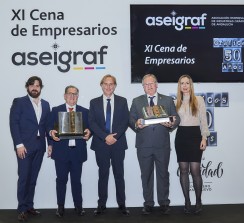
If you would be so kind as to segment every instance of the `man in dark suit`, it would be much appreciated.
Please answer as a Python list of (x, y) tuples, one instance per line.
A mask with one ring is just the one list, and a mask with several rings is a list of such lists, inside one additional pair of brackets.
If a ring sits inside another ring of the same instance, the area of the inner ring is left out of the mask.
[(124, 98), (114, 94), (115, 89), (117, 85), (115, 76), (110, 75), (105, 75), (102, 79), (100, 83), (103, 93), (103, 95), (97, 98), (91, 100), (90, 104), (89, 121), (91, 130), (93, 134), (93, 137), (91, 145), (91, 149), (95, 151), (96, 159), (99, 170), (98, 191), (99, 199), (97, 208), (94, 212), (94, 215), (99, 215), (105, 212), (108, 195), (108, 183), (110, 167), (110, 162), (112, 165), (116, 188), (116, 196), (119, 209), (123, 215), (129, 215), (129, 211), (125, 205), (125, 193), (124, 170), (124, 166), (125, 150), (128, 148), (125, 133), (128, 127), (129, 114), (127, 100)]
[[(169, 206), (170, 202), (169, 197), (169, 174), (168, 169), (170, 154), (170, 139), (169, 132), (178, 126), (180, 119), (176, 111), (175, 106), (171, 97), (157, 93), (158, 84), (155, 75), (151, 74), (148, 74), (143, 77), (142, 84), (146, 94), (145, 94), (133, 99), (132, 105), (130, 111), (130, 120), (129, 120), (131, 128), (136, 132), (136, 143), (137, 153), (141, 174), (143, 192), (144, 202), (144, 206), (142, 210), (142, 214), (150, 214), (154, 205), (154, 164), (156, 168), (157, 192), (157, 196), (160, 209), (163, 214), (169, 214)], [(173, 120), (168, 122), (164, 122), (147, 126), (142, 124), (142, 119), (144, 118), (142, 108), (149, 106), (158, 105), (162, 105), (165, 109), (169, 116), (173, 116)]]
[(27, 90), (28, 95), (26, 96), (14, 99), (10, 111), (10, 129), (17, 157), (18, 167), (18, 182), (17, 186), (18, 210), (18, 221), (27, 221), (28, 215), (38, 215), (41, 213), (34, 208), (34, 202), (33, 202), (37, 178), (40, 170), (46, 148), (46, 129), (47, 119), (50, 112), (50, 107), (48, 102), (40, 98), (41, 91), (43, 87), (41, 78), (32, 75), (27, 81), (25, 86)]
[[(84, 163), (87, 159), (87, 146), (86, 142), (90, 136), (90, 132), (88, 122), (88, 109), (77, 105), (79, 95), (79, 91), (77, 87), (70, 85), (65, 88), (64, 98), (66, 103), (59, 106), (53, 108), (48, 122), (50, 135), (51, 135), (53, 139), (52, 148), (48, 151), (48, 155), (55, 161), (56, 177), (56, 186), (57, 200), (58, 208), (56, 212), (56, 216), (63, 217), (65, 211), (64, 207), (65, 205), (66, 187), (68, 179), (68, 175), (70, 174), (71, 187), (75, 211), (79, 216), (83, 216), (85, 213), (82, 203), (82, 190), (81, 179), (83, 161)], [(54, 128), (58, 122), (58, 112), (82, 112), (83, 126), (84, 131), (85, 135), (80, 139), (60, 139), (55, 135), (57, 132)]]

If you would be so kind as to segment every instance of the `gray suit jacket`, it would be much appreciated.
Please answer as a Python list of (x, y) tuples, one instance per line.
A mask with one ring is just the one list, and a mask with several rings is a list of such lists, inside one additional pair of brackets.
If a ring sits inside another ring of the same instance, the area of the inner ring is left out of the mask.
[(147, 95), (145, 94), (133, 99), (132, 105), (130, 111), (130, 117), (129, 122), (130, 126), (136, 133), (136, 148), (153, 147), (159, 148), (170, 149), (170, 141), (169, 132), (176, 128), (179, 124), (180, 122), (180, 118), (177, 113), (176, 110), (175, 105), (172, 98), (158, 93), (158, 100), (157, 105), (161, 105), (164, 106), (164, 107), (167, 112), (169, 116), (175, 116), (176, 118), (175, 124), (174, 124), (173, 128), (168, 128), (160, 124), (156, 124), (148, 126), (142, 129), (135, 129), (135, 124), (138, 119), (143, 118), (142, 108), (146, 106), (148, 106), (148, 102)]

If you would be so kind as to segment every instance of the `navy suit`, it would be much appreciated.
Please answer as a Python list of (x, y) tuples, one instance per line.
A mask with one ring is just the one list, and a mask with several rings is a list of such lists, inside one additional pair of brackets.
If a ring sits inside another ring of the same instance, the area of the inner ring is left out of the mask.
[(125, 133), (128, 127), (129, 115), (127, 101), (125, 98), (115, 95), (114, 96), (114, 107), (112, 129), (112, 133), (118, 133), (114, 136), (117, 140), (116, 144), (110, 145), (105, 144), (105, 138), (110, 134), (106, 132), (105, 125), (104, 109), (103, 100), (103, 96), (93, 99), (90, 102), (89, 122), (93, 137), (91, 145), (91, 149), (95, 151), (97, 164), (99, 168), (99, 172), (98, 191), (99, 195), (98, 206), (106, 206), (107, 199), (108, 195), (108, 179), (109, 177), (110, 161), (112, 165), (116, 188), (116, 196), (118, 205), (125, 205), (125, 193), (124, 170), (124, 164), (125, 150), (128, 148)]
[(18, 165), (18, 175), (19, 175), (17, 192), (18, 202), (18, 212), (25, 212), (33, 207), (33, 201), (36, 183), (38, 175), (46, 148), (46, 127), (48, 116), (50, 112), (50, 107), (48, 102), (42, 99), (41, 98), (42, 114), (39, 123), (38, 123), (34, 109), (29, 97), (25, 96), (23, 97), (14, 99), (10, 111), (10, 128), (15, 150), (17, 145), (22, 144), (24, 145), (27, 151), (25, 159), (20, 159), (17, 155)]
[[(70, 172), (71, 187), (74, 205), (76, 207), (82, 207), (82, 192), (81, 181), (82, 165), (87, 159), (87, 147), (86, 140), (82, 139), (76, 139), (74, 148), (69, 147), (69, 139), (62, 139), (59, 141), (52, 141), (52, 145), (53, 147), (51, 157), (55, 162), (56, 173), (57, 177), (56, 181), (57, 199), (57, 204), (60, 206), (64, 206), (65, 202), (66, 189), (66, 185), (68, 180), (68, 175)], [(53, 108), (48, 122), (49, 130), (55, 129), (53, 128), (58, 122), (58, 112), (67, 112), (66, 108), (66, 104), (64, 104)], [(76, 112), (82, 112), (83, 121), (84, 129), (88, 128), (88, 109), (80, 106), (76, 105)]]

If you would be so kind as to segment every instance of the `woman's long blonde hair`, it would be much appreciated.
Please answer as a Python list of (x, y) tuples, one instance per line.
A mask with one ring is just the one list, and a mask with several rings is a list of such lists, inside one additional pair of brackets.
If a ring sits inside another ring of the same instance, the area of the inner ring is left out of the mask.
[(183, 98), (183, 93), (181, 91), (181, 82), (182, 78), (188, 78), (189, 80), (190, 86), (190, 90), (189, 95), (190, 93), (189, 105), (193, 116), (196, 116), (198, 112), (198, 104), (197, 99), (194, 92), (193, 80), (192, 79), (189, 75), (185, 74), (180, 77), (178, 81), (177, 95), (176, 108), (177, 112), (178, 112), (182, 104)]

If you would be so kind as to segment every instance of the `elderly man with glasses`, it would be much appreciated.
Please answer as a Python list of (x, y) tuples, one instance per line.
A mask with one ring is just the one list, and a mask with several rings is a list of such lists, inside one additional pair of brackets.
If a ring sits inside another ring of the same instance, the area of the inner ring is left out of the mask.
[[(129, 120), (131, 128), (136, 132), (136, 141), (137, 155), (141, 172), (141, 176), (144, 201), (144, 206), (142, 210), (142, 214), (147, 215), (151, 213), (154, 205), (154, 165), (156, 168), (157, 192), (158, 205), (159, 203), (162, 214), (169, 214), (170, 209), (169, 206), (170, 202), (169, 198), (169, 175), (168, 168), (171, 148), (170, 147), (170, 139), (169, 132), (178, 126), (180, 119), (178, 115), (172, 98), (168, 96), (157, 93), (158, 84), (155, 75), (151, 74), (148, 74), (143, 77), (142, 83), (145, 94), (133, 99), (132, 105), (130, 111), (130, 118)], [(153, 110), (155, 105), (161, 106), (164, 108), (168, 115), (172, 117), (169, 121), (156, 124), (147, 125), (143, 124), (143, 108), (152, 107)]]
[[(84, 163), (87, 159), (87, 146), (86, 142), (90, 137), (90, 133), (88, 121), (88, 109), (81, 106), (77, 105), (79, 95), (79, 91), (77, 87), (70, 85), (65, 88), (64, 98), (66, 103), (59, 106), (53, 108), (48, 122), (49, 132), (53, 140), (52, 149), (49, 149), (48, 154), (55, 162), (56, 176), (56, 184), (57, 202), (58, 208), (56, 212), (56, 217), (63, 217), (65, 210), (65, 201), (66, 189), (68, 178), (69, 173), (70, 175), (71, 188), (76, 215), (83, 216), (85, 213), (83, 206), (81, 178), (83, 161)], [(58, 121), (59, 112), (82, 112), (82, 119), (84, 132), (84, 136), (82, 138), (74, 139), (61, 139), (56, 135), (58, 131), (53, 128), (57, 125)]]

